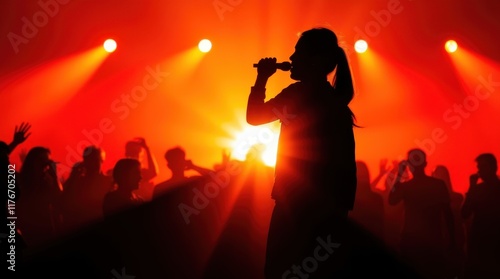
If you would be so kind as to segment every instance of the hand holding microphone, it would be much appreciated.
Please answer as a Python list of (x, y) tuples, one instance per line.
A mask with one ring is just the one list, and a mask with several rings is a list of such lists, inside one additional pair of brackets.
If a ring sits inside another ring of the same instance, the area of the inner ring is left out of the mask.
[[(286, 61), (285, 62), (275, 63), (276, 68), (283, 71), (289, 71), (291, 68), (291, 63)], [(258, 68), (259, 64), (258, 63), (254, 63), (253, 66), (254, 68)]]
[(284, 62), (278, 63), (276, 62), (276, 58), (263, 58), (257, 64), (253, 64), (253, 67), (257, 68), (258, 74), (267, 77), (269, 77), (275, 73), (277, 69), (279, 69), (285, 71), (289, 71), (291, 68), (291, 64), (288, 62)]

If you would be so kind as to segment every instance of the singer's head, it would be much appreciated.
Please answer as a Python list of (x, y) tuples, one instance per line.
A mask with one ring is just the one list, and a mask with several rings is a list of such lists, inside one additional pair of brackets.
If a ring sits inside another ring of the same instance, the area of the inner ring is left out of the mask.
[(326, 80), (328, 74), (336, 69), (335, 76), (332, 84), (336, 90), (336, 94), (341, 94), (345, 102), (349, 103), (353, 97), (354, 93), (352, 78), (347, 58), (345, 52), (338, 44), (338, 39), (336, 35), (332, 30), (325, 28), (313, 28), (302, 33), (295, 47), (295, 51), (290, 57), (292, 65), (291, 74), (292, 79), (303, 81), (310, 81), (315, 82), (319, 80)]

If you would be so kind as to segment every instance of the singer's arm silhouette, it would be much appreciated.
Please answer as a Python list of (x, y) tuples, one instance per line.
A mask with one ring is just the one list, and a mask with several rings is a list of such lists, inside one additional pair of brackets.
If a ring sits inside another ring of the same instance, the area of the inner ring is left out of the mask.
[[(318, 237), (331, 237), (337, 241), (342, 241), (344, 226), (348, 211), (353, 208), (356, 185), (355, 145), (353, 132), (354, 116), (348, 106), (354, 93), (350, 70), (345, 52), (339, 47), (335, 33), (325, 28), (316, 28), (302, 33), (295, 47), (295, 51), (290, 57), (291, 64), (290, 77), (297, 81), (286, 88), (272, 99), (265, 101), (267, 80), (277, 71), (276, 58), (262, 58), (257, 65), (257, 78), (249, 96), (246, 117), (249, 124), (258, 125), (278, 120), (282, 123), (278, 147), (275, 181), (271, 196), (276, 202), (272, 217), (268, 239), (266, 270), (266, 278), (281, 278), (294, 263), (302, 261), (306, 257), (303, 253), (308, 250)], [(326, 269), (313, 275), (321, 278), (332, 275), (331, 271)], [(333, 83), (328, 82), (327, 75), (335, 70), (335, 77)]]

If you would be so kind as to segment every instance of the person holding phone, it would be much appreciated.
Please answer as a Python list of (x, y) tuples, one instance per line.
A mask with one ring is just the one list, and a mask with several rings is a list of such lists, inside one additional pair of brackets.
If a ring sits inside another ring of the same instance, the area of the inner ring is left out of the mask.
[[(401, 255), (405, 261), (419, 272), (423, 278), (447, 278), (447, 271), (446, 260), (447, 250), (455, 249), (454, 221), (450, 203), (450, 196), (444, 181), (427, 175), (425, 171), (427, 165), (426, 154), (422, 149), (411, 149), (408, 153), (408, 159), (400, 162), (397, 176), (393, 187), (390, 191), (388, 199), (390, 205), (396, 205), (403, 201), (404, 205), (405, 218), (400, 240), (399, 249)], [(414, 177), (405, 182), (400, 182), (407, 168)], [(450, 243), (445, 243), (444, 232), (450, 234)], [(446, 232), (442, 229), (447, 228)]]

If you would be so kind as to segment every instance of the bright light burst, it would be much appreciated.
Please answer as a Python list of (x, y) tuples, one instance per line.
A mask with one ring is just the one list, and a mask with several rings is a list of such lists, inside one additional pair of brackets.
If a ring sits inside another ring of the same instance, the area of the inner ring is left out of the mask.
[(456, 51), (458, 49), (458, 45), (456, 41), (452, 40), (448, 40), (445, 44), (445, 48), (448, 53), (452, 53)]
[(111, 53), (115, 51), (117, 47), (117, 44), (115, 40), (111, 39), (107, 39), (103, 44), (104, 49), (109, 53)]
[(212, 47), (212, 45), (211, 41), (207, 39), (204, 39), (199, 42), (198, 47), (201, 52), (206, 53), (210, 51)]
[(230, 156), (234, 159), (243, 161), (247, 159), (247, 155), (258, 155), (260, 160), (267, 166), (274, 167), (276, 163), (276, 159), (278, 143), (279, 133), (274, 127), (269, 125), (257, 126), (252, 126), (244, 123), (239, 129), (231, 129), (230, 133), (232, 138), (229, 144), (232, 151)]
[(354, 46), (356, 51), (356, 52), (360, 53), (364, 53), (368, 49), (368, 45), (366, 41), (364, 40), (359, 40), (357, 41), (356, 42)]

